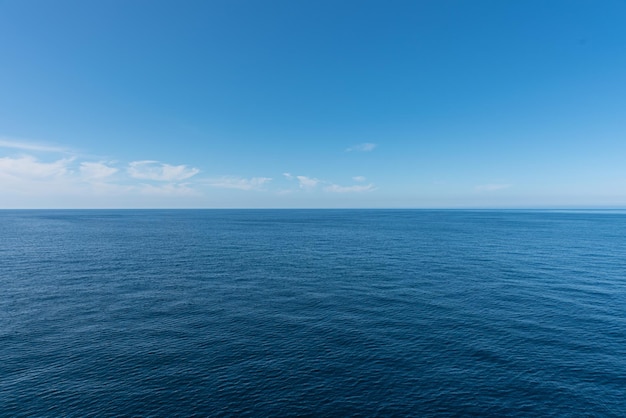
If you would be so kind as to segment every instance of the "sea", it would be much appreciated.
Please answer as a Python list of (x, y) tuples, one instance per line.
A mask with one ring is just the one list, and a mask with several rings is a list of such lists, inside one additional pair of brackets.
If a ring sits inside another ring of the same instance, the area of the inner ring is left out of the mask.
[(626, 417), (626, 211), (354, 210), (4, 210), (0, 212), (0, 416), (19, 417), (205, 416), (244, 417), (495, 416)]

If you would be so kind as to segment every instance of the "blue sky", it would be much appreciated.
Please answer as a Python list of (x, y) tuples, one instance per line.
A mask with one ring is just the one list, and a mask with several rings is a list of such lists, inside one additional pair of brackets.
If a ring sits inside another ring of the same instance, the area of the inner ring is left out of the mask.
[(626, 2), (620, 0), (586, 1), (379, 1), (315, 0), (255, 1), (0, 0), (0, 208), (199, 207), (368, 207), (463, 208), (626, 207)]

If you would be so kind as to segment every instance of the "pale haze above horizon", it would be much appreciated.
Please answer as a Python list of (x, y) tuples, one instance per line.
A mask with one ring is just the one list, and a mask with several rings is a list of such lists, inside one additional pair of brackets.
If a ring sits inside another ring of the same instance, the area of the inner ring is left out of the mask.
[(626, 208), (626, 2), (617, 0), (473, 1), (222, 0), (218, 1), (60, 0), (0, 0), (0, 208), (601, 208)]

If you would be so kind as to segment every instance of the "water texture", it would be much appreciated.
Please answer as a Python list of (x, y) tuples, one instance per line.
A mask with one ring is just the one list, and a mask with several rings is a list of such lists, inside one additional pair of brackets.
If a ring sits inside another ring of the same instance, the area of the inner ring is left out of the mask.
[(0, 211), (0, 416), (451, 416), (626, 416), (626, 214), (618, 212), (307, 210), (90, 211)]

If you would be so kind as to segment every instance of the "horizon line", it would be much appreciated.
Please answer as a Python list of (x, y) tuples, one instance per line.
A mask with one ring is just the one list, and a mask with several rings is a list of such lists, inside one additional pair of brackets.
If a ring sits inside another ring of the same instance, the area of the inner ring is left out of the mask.
[(621, 211), (626, 210), (626, 207), (560, 207), (556, 206), (554, 207), (186, 207), (182, 208), (172, 207), (82, 207), (75, 208), (67, 207), (31, 208), (26, 207), (20, 208), (0, 208), (0, 211), (9, 211), (68, 210), (120, 210), (178, 210), (182, 211), (189, 210), (402, 210), (445, 211), (582, 211)]

